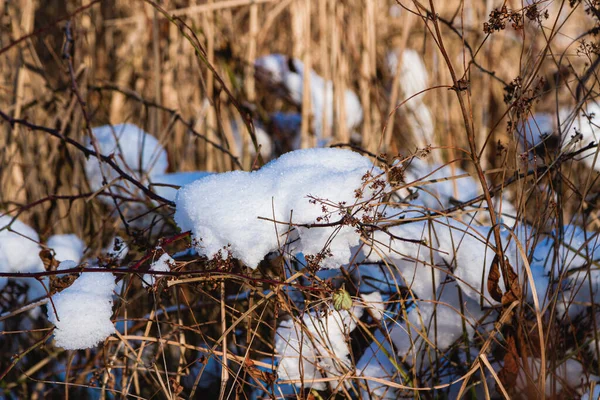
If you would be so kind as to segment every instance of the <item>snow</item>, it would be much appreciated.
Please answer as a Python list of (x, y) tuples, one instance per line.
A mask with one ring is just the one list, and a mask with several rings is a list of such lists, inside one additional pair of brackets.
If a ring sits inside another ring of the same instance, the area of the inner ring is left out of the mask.
[(424, 354), (434, 349), (427, 349), (431, 343), (442, 353), (466, 333), (467, 337), (472, 337), (479, 319), (484, 315), (478, 303), (469, 299), (464, 299), (462, 305), (459, 299), (457, 285), (452, 283), (443, 288), (438, 301), (425, 300), (416, 302), (416, 306), (408, 312), (408, 323), (403, 321), (392, 326), (390, 336), (397, 350), (399, 356), (412, 365), (428, 362), (428, 357)]
[[(166, 253), (164, 253), (155, 261), (151, 265), (149, 271), (162, 272), (167, 272), (171, 270), (170, 267), (175, 265), (175, 261)], [(163, 275), (160, 275), (156, 277), (151, 274), (144, 274), (142, 283), (144, 287), (153, 286), (158, 278)]]
[[(553, 367), (547, 366), (546, 371), (547, 373), (545, 391), (546, 396), (552, 397), (553, 393), (556, 395), (561, 393), (565, 385), (569, 388), (574, 389), (579, 388), (584, 385), (587, 381), (595, 377), (588, 377), (582, 364), (574, 359), (568, 359)], [(523, 368), (519, 369), (519, 374), (516, 381), (516, 388), (519, 390), (526, 390), (528, 381), (530, 383), (532, 378), (534, 383), (538, 382), (540, 371), (541, 373), (541, 360), (532, 357), (528, 358), (527, 375)]]
[[(392, 360), (396, 361), (396, 366), (398, 363), (394, 356), (394, 352), (390, 343), (381, 331), (377, 330), (374, 334), (375, 339), (367, 348), (356, 364), (357, 374), (360, 376), (383, 379), (390, 382), (400, 383), (397, 377), (397, 369)], [(365, 380), (364, 385), (368, 385), (368, 390), (361, 387), (362, 398), (367, 399), (372, 396), (378, 399), (398, 399), (397, 390), (381, 383)]]
[(600, 399), (600, 384), (596, 384), (593, 389), (593, 391), (589, 390), (584, 393), (581, 398), (581, 400), (595, 400)]
[(53, 295), (51, 299), (51, 304), (48, 308), (48, 320), (57, 327), (54, 332), (56, 345), (67, 350), (85, 349), (93, 347), (115, 332), (114, 326), (110, 319), (112, 315), (112, 295), (116, 286), (114, 276), (109, 272), (87, 272), (81, 274), (69, 287), (60, 292)]
[[(398, 72), (399, 59), (400, 57), (397, 51), (392, 51), (387, 54), (387, 64), (390, 71), (394, 74), (399, 73), (399, 84), (404, 97), (400, 100), (405, 102), (399, 111), (405, 113), (411, 130), (416, 141), (416, 145), (421, 148), (425, 148), (429, 145), (435, 145), (434, 135), (435, 131), (434, 120), (431, 112), (427, 106), (423, 101), (423, 96), (425, 92), (429, 87), (429, 78), (427, 69), (420, 55), (417, 51), (410, 49), (406, 49), (401, 53), (400, 70)], [(433, 157), (439, 163), (438, 152), (434, 152)]]
[[(8, 266), (9, 262), (7, 257), (4, 253), (0, 251), (0, 271), (4, 272), (8, 272)], [(4, 277), (0, 277), (0, 291), (8, 282), (8, 278)]]
[[(184, 377), (184, 383), (187, 387), (191, 388), (200, 374), (197, 387), (203, 389), (208, 389), (212, 386), (220, 383), (223, 358), (213, 354), (208, 351), (198, 351), (196, 357), (197, 360), (202, 360), (203, 362), (197, 361), (190, 370), (190, 373)], [(209, 348), (205, 343), (201, 347), (209, 351)]]
[[(301, 148), (301, 127), (302, 117), (300, 113), (292, 112), (275, 112), (270, 115), (272, 127), (274, 130), (274, 137), (279, 137), (281, 142), (280, 146), (289, 150), (297, 150)], [(317, 147), (325, 147), (323, 142), (317, 144)]]
[(544, 141), (544, 139), (551, 135), (557, 130), (555, 128), (556, 124), (554, 115), (549, 113), (537, 113), (532, 115), (524, 122), (523, 126), (518, 127), (517, 131), (523, 151), (527, 151), (535, 147)]
[[(78, 262), (77, 262), (73, 260), (64, 260), (66, 261), (61, 261), (57, 268), (57, 270), (67, 270), (75, 268), (78, 266)], [(63, 274), (59, 275), (57, 276), (62, 276)]]
[[(243, 144), (246, 139), (246, 150), (252, 160), (257, 157), (256, 151), (249, 133), (247, 132), (247, 128), (243, 125), (240, 127), (235, 119), (231, 119), (231, 125), (235, 142), (235, 148), (238, 156), (242, 156), (244, 152)], [(271, 159), (274, 154), (274, 146), (273, 141), (270, 136), (259, 122), (255, 120), (253, 123), (257, 142), (260, 147), (260, 152), (263, 158), (267, 160)]]
[[(305, 387), (311, 387), (317, 390), (323, 390), (327, 387), (325, 382), (314, 382), (322, 377), (320, 370), (328, 377), (341, 377), (350, 368), (350, 348), (347, 340), (348, 334), (356, 328), (356, 320), (360, 318), (360, 312), (355, 315), (345, 310), (337, 311), (330, 309), (323, 312), (313, 312), (305, 314), (301, 321), (288, 320), (281, 322), (277, 329), (275, 340), (276, 353), (280, 356), (277, 372), (280, 379), (285, 380), (303, 380)], [(334, 389), (340, 382), (333, 381), (329, 383)], [(299, 381), (295, 386), (302, 386)]]
[(368, 294), (359, 294), (364, 303), (365, 308), (369, 309), (372, 315), (376, 320), (380, 320), (383, 318), (385, 311), (385, 305), (383, 301), (381, 293), (376, 291)]
[(103, 252), (106, 256), (116, 260), (121, 261), (126, 257), (129, 251), (129, 248), (126, 242), (120, 237), (116, 236), (104, 250)]
[[(489, 294), (487, 280), (496, 253), (493, 249), (495, 241), (491, 227), (470, 225), (448, 218), (439, 218), (428, 221), (407, 222), (389, 228), (385, 231), (376, 231), (373, 235), (373, 249), (367, 256), (368, 261), (373, 262), (384, 260), (399, 273), (398, 284), (411, 289), (412, 294), (421, 299), (433, 299), (442, 282), (446, 279), (446, 274), (450, 274), (457, 282), (464, 294), (478, 302), (482, 295), (487, 306), (498, 304)], [(521, 283), (525, 283), (526, 275), (523, 263), (514, 239), (505, 228), (501, 233), (503, 248), (510, 264), (521, 279)], [(543, 268), (534, 263), (531, 267), (540, 303), (543, 303), (544, 295), (549, 284), (548, 274)], [(519, 227), (516, 232), (519, 240), (526, 249), (527, 238), (531, 236), (531, 228)], [(504, 282), (500, 271), (499, 287), (501, 291), (505, 292)], [(533, 291), (528, 290), (529, 300)], [(391, 276), (382, 280), (390, 281)]]
[(557, 303), (558, 315), (563, 315), (567, 308), (570, 317), (574, 317), (585, 310), (585, 305), (580, 303), (600, 300), (600, 272), (596, 263), (600, 256), (600, 245), (598, 232), (588, 232), (577, 226), (571, 225), (565, 225), (563, 231), (562, 240), (558, 244), (558, 252), (555, 252), (555, 245), (559, 232), (553, 232), (552, 236), (543, 238), (539, 242), (533, 253), (532, 262), (532, 267), (543, 270), (555, 279), (561, 279), (561, 289)]
[(513, 203), (506, 196), (493, 198), (494, 208), (498, 216), (500, 222), (505, 225), (509, 227), (514, 227), (517, 222), (517, 218), (519, 214), (517, 209)]
[[(302, 106), (303, 88), (303, 76), (304, 64), (298, 59), (291, 59), (282, 54), (271, 54), (258, 58), (255, 62), (255, 66), (259, 74), (266, 74), (272, 83), (283, 85), (294, 103), (298, 106)], [(328, 127), (332, 127), (334, 110), (333, 101), (333, 82), (323, 78), (311, 69), (310, 74), (310, 88), (311, 110), (313, 118), (313, 129), (317, 140), (323, 139), (323, 124), (324, 118)], [(359, 98), (352, 90), (346, 89), (344, 95), (344, 111), (346, 127), (350, 131), (356, 129), (362, 121), (363, 113)]]
[[(383, 260), (387, 262), (390, 267), (398, 276), (393, 279), (383, 278), (382, 282), (393, 287), (397, 282), (398, 286), (409, 288), (413, 294), (420, 298), (432, 298), (443, 279), (442, 269), (436, 266), (442, 262), (437, 253), (437, 243), (433, 235), (430, 241), (430, 228), (426, 222), (420, 221), (388, 228), (387, 232), (381, 231), (374, 232), (373, 239), (373, 250), (368, 256), (368, 260), (373, 262)], [(431, 244), (431, 248), (424, 243), (415, 243), (415, 241), (424, 240)], [(370, 272), (378, 272), (377, 268)], [(395, 238), (403, 238), (411, 241), (404, 240)]]
[[(317, 219), (324, 216), (323, 207), (331, 222), (339, 221), (346, 210), (340, 210), (340, 203), (344, 202), (345, 206), (352, 206), (358, 202), (368, 200), (378, 192), (369, 182), (359, 199), (355, 197), (355, 190), (364, 187), (363, 177), (369, 170), (374, 177), (381, 173), (369, 159), (347, 150), (335, 149), (307, 149), (288, 153), (253, 172), (234, 171), (207, 177), (182, 188), (177, 194), (175, 220), (182, 231), (192, 231), (198, 253), (212, 257), (227, 250), (254, 269), (267, 253), (278, 250), (287, 230), (287, 224), (290, 220), (295, 224), (325, 223)], [(306, 255), (318, 255), (327, 247), (333, 254), (323, 260), (322, 267), (335, 268), (350, 261), (353, 247), (359, 244), (360, 236), (352, 226), (332, 226), (315, 228), (296, 227), (296, 232), (300, 239), (295, 250)], [(360, 219), (366, 212), (357, 209), (355, 216)], [(312, 204), (310, 195), (317, 203)], [(276, 224), (272, 220), (281, 222)]]
[(0, 251), (4, 256), (7, 262), (3, 270), (7, 272), (38, 272), (43, 271), (43, 263), (39, 257), (39, 253), (41, 249), (39, 245), (39, 237), (36, 231), (27, 225), (17, 219), (13, 221), (12, 217), (5, 215), (0, 217)]
[[(584, 115), (577, 115), (574, 120), (572, 125), (568, 131), (563, 133), (563, 149), (566, 151), (575, 151), (587, 146), (593, 142), (598, 144), (600, 137), (600, 105), (595, 102), (588, 102)], [(600, 162), (595, 161), (597, 149), (597, 147), (588, 150), (574, 158), (581, 161), (590, 168), (600, 171)], [(580, 140), (573, 144), (572, 136), (578, 137)], [(567, 111), (563, 109), (562, 114), (567, 114)]]
[[(415, 157), (411, 161), (409, 166), (406, 171), (406, 183), (416, 189), (418, 194), (418, 198), (410, 203), (414, 205), (420, 205), (426, 208), (434, 210), (442, 210), (454, 206), (458, 202), (465, 202), (474, 198), (480, 194), (480, 184), (463, 170), (455, 166), (438, 164), (436, 163), (431, 164), (421, 159)], [(466, 175), (459, 178), (453, 178), (461, 175)]]
[(211, 172), (199, 171), (191, 171), (187, 172), (181, 172), (169, 173), (153, 176), (151, 179), (152, 183), (151, 188), (155, 193), (164, 198), (171, 201), (175, 200), (177, 192), (179, 188), (197, 180), (201, 179), (212, 174)]
[[(13, 221), (13, 217), (6, 215), (0, 215), (0, 271), (12, 273), (44, 272), (44, 267), (39, 255), (41, 249), (39, 245), (39, 236), (35, 230), (17, 219)], [(34, 279), (22, 278), (15, 278), (29, 286), (27, 297), (30, 301), (47, 294), (44, 286)], [(6, 279), (0, 279), (0, 290), (9, 281)], [(48, 278), (43, 278), (44, 285), (48, 288)]]
[(78, 263), (82, 260), (84, 253), (85, 245), (81, 239), (75, 234), (62, 234), (58, 235), (54, 235), (49, 238), (47, 242), (47, 247), (54, 250), (55, 254), (55, 258), (59, 261), (71, 260)]
[(352, 271), (354, 281), (358, 283), (359, 287), (358, 289), (360, 293), (370, 293), (374, 291), (378, 291), (387, 295), (398, 292), (398, 288), (403, 286), (404, 280), (397, 272), (393, 265), (384, 265), (364, 263), (359, 265), (358, 267)]
[[(92, 128), (93, 138), (88, 138), (87, 146), (91, 150), (95, 149), (93, 144), (95, 143), (100, 153), (106, 156), (114, 155), (114, 161), (127, 173), (145, 183), (148, 177), (166, 173), (168, 165), (167, 153), (157, 139), (131, 123), (125, 123), (112, 126), (108, 125)], [(93, 156), (86, 160), (85, 171), (92, 190), (97, 191), (103, 187), (103, 172), (109, 184), (120, 175), (106, 164), (101, 162)], [(122, 181), (117, 184), (118, 188), (115, 193), (126, 196), (134, 194), (136, 189), (128, 182)], [(100, 196), (99, 198), (111, 205), (112, 201), (109, 197)]]

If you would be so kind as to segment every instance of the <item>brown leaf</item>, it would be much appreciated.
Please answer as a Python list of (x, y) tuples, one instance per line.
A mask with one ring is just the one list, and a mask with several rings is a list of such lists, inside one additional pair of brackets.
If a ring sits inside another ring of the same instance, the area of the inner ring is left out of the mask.
[(487, 281), (487, 287), (490, 294), (493, 299), (498, 302), (501, 302), (503, 298), (503, 294), (499, 287), (500, 274), (499, 263), (499, 259), (497, 254), (493, 259)]
[(170, 382), (173, 393), (177, 396), (178, 395), (182, 392), (184, 388), (179, 384), (175, 378), (170, 378)]
[(58, 268), (59, 262), (55, 259), (52, 251), (47, 249), (43, 249), (39, 252), (39, 256), (43, 263), (44, 267), (46, 271), (54, 271)]
[(501, 382), (506, 389), (514, 388), (515, 386), (519, 371), (519, 354), (518, 356), (515, 340), (513, 335), (511, 335), (506, 337), (506, 341), (507, 351), (504, 357), (504, 364), (498, 375)]
[(263, 381), (268, 385), (270, 385), (274, 383), (277, 379), (277, 375), (273, 373), (261, 370), (255, 367), (246, 367), (246, 372), (250, 375), (256, 380)]
[(507, 274), (508, 286), (508, 291), (502, 297), (502, 304), (507, 305), (511, 303), (516, 300), (520, 300), (522, 296), (522, 292), (518, 277), (513, 268), (507, 259), (505, 262)]

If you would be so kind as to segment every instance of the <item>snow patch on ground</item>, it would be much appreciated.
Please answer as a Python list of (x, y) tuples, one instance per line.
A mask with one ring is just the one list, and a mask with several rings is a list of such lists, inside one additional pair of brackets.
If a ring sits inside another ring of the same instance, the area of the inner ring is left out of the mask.
[[(345, 310), (337, 311), (330, 309), (324, 312), (313, 312), (305, 314), (301, 321), (288, 320), (281, 323), (277, 329), (275, 341), (276, 352), (281, 357), (277, 371), (279, 378), (285, 380), (298, 380), (303, 379), (305, 387), (311, 387), (317, 390), (324, 390), (327, 386), (325, 382), (319, 382), (315, 380), (323, 377), (321, 371), (328, 377), (340, 377), (351, 368), (349, 344), (347, 340), (348, 334), (356, 328), (356, 319), (360, 318), (360, 314), (355, 315)], [(335, 389), (339, 382), (331, 381), (330, 386)], [(302, 386), (299, 381), (295, 386)]]

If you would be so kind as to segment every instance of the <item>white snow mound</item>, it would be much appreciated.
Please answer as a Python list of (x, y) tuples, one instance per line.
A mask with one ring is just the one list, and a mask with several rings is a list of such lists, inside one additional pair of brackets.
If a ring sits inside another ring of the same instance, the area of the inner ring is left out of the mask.
[[(382, 174), (369, 159), (351, 151), (336, 149), (307, 149), (288, 153), (255, 172), (234, 171), (206, 177), (180, 189), (177, 196), (175, 220), (182, 231), (191, 231), (196, 242), (197, 252), (213, 257), (230, 245), (231, 254), (253, 268), (270, 252), (277, 250), (286, 237), (290, 220), (295, 224), (325, 223), (326, 219), (318, 221), (318, 217), (329, 216), (329, 222), (341, 221), (340, 204), (351, 207), (353, 216), (360, 219), (366, 211), (353, 206), (361, 201), (370, 200), (380, 189), (372, 185), (374, 179), (370, 178), (366, 184), (363, 178), (369, 171), (373, 177)], [(324, 259), (320, 266), (328, 268), (336, 268), (349, 262), (352, 254), (351, 248), (359, 244), (360, 236), (352, 226), (336, 226), (313, 228), (297, 227), (296, 232), (301, 241), (295, 241), (296, 251), (315, 256), (328, 247), (332, 255)], [(357, 195), (355, 191), (362, 188), (362, 192)], [(320, 199), (311, 203), (311, 198)]]
[[(43, 264), (39, 256), (40, 249), (39, 244), (39, 237), (36, 231), (24, 223), (18, 220), (13, 221), (13, 217), (6, 215), (0, 217), (0, 271), (12, 273), (25, 273), (44, 272)], [(29, 285), (28, 293), (27, 297), (31, 300), (44, 295), (46, 291), (41, 284), (34, 279), (28, 278), (17, 278)], [(0, 278), (0, 290), (4, 287), (8, 281), (6, 278)], [(43, 278), (43, 282), (47, 285), (47, 278)]]
[(93, 347), (115, 332), (114, 326), (110, 319), (112, 315), (112, 294), (116, 286), (114, 276), (110, 273), (104, 273), (88, 272), (81, 275), (72, 285), (61, 292), (52, 296), (52, 304), (48, 308), (48, 318), (56, 327), (54, 334), (56, 345), (68, 350), (84, 349)]

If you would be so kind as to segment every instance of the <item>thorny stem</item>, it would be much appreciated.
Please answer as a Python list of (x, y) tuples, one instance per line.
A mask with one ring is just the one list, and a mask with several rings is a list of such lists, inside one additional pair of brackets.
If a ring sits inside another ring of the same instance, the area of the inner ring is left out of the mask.
[[(272, 285), (275, 286), (289, 286), (304, 290), (315, 292), (329, 291), (324, 289), (311, 286), (306, 286), (293, 283), (287, 283), (283, 281), (273, 279), (253, 277), (242, 273), (221, 271), (219, 270), (207, 270), (199, 271), (195, 270), (193, 271), (144, 271), (145, 274), (150, 274), (158, 276), (169, 276), (173, 277), (190, 276), (197, 276), (194, 278), (181, 279), (169, 282), (168, 286), (196, 281), (232, 279), (248, 282)], [(112, 273), (118, 275), (135, 274), (141, 272), (137, 269), (129, 268), (117, 268), (113, 269), (101, 268), (76, 267), (74, 268), (51, 271), (23, 273), (5, 272), (0, 272), (0, 277), (19, 279), (24, 278), (40, 278), (48, 276), (67, 274), (88, 273)]]

